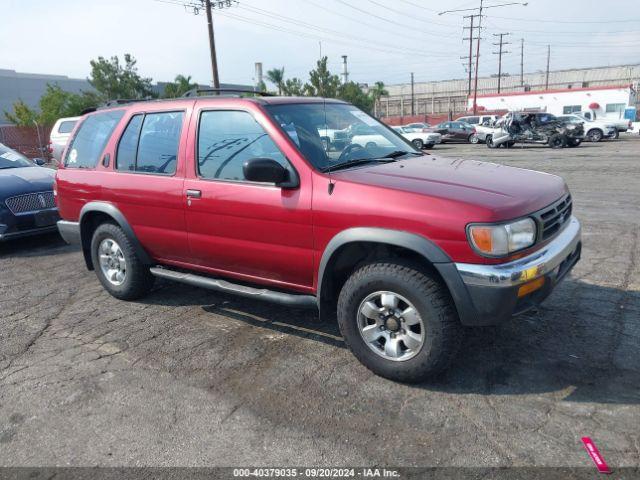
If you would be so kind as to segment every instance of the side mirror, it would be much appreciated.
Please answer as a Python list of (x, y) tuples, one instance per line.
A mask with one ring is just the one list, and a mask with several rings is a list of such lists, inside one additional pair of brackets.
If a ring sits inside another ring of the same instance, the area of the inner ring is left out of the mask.
[(297, 179), (292, 179), (289, 171), (276, 161), (269, 158), (253, 158), (244, 162), (243, 167), (244, 178), (249, 181), (265, 183), (271, 183), (284, 188), (294, 188), (298, 186)]
[(46, 163), (46, 161), (42, 158), (34, 158), (33, 161), (36, 165), (40, 166), (44, 166)]

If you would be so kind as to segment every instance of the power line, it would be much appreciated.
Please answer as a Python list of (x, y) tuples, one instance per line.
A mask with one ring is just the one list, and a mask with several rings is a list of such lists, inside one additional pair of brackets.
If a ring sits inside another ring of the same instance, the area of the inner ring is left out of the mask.
[(640, 22), (640, 19), (609, 20), (609, 21), (600, 20), (578, 21), (551, 20), (545, 19), (519, 18), (511, 17), (507, 17), (493, 16), (493, 18), (502, 19), (512, 21), (519, 21), (539, 23), (550, 23), (573, 24), (602, 24)]

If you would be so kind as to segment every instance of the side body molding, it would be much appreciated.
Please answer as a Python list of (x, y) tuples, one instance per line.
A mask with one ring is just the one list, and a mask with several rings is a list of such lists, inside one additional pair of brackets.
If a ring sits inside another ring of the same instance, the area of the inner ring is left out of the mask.
[(82, 247), (87, 267), (93, 271), (93, 266), (90, 249), (91, 239), (88, 234), (88, 229), (89, 225), (87, 221), (88, 214), (98, 212), (105, 214), (112, 218), (120, 227), (124, 232), (133, 246), (138, 256), (145, 264), (152, 265), (153, 261), (149, 255), (144, 249), (137, 238), (132, 228), (124, 216), (117, 207), (110, 203), (98, 201), (93, 201), (84, 205), (80, 212), (79, 219)]

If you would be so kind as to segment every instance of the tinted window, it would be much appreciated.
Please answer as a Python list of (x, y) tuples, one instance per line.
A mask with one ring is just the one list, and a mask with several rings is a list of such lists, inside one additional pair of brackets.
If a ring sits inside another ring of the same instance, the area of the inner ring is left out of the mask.
[(198, 172), (201, 177), (208, 179), (220, 179), (241, 181), (245, 180), (243, 172), (243, 165), (245, 161), (254, 158), (269, 158), (275, 160), (286, 168), (290, 168), (284, 156), (264, 130), (249, 113), (238, 111), (206, 111), (201, 114), (198, 135)]
[(479, 117), (467, 117), (463, 119), (460, 120), (462, 121), (471, 124), (475, 124), (479, 123)]
[(65, 160), (65, 166), (69, 168), (94, 168), (98, 161), (100, 155), (104, 149), (109, 138), (115, 127), (124, 114), (124, 110), (116, 110), (93, 114), (85, 119), (76, 133), (68, 149)]
[(131, 119), (120, 140), (118, 146), (116, 160), (116, 169), (134, 171), (135, 169), (136, 154), (137, 150), (139, 134), (141, 125), (142, 125), (143, 115), (135, 115)]
[(77, 121), (73, 120), (75, 121), (65, 121), (61, 122), (58, 129), (58, 133), (70, 133), (73, 129)]
[(183, 112), (164, 112), (162, 113), (154, 113), (145, 115), (140, 135), (137, 152), (136, 171), (139, 172), (165, 174), (174, 174), (176, 169), (178, 148), (183, 118)]

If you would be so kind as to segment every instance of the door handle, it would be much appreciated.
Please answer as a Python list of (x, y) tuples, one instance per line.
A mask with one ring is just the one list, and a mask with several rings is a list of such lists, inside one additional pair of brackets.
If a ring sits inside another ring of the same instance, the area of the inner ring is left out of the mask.
[(188, 189), (187, 188), (186, 193), (187, 198), (200, 198), (202, 197), (202, 193), (200, 190)]

